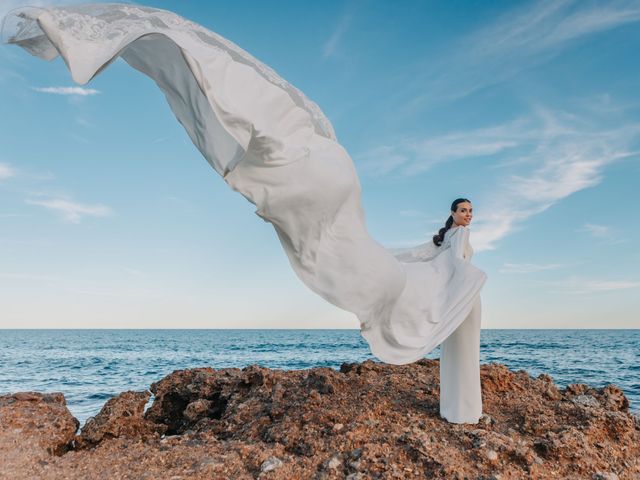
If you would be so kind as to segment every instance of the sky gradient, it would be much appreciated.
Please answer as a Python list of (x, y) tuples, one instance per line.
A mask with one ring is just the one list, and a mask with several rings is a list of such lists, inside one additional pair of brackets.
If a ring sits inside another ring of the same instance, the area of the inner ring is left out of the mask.
[[(375, 239), (389, 248), (423, 243), (445, 223), (451, 201), (461, 196), (472, 200), (475, 215), (471, 225), (472, 261), (489, 275), (482, 293), (483, 328), (640, 328), (640, 217), (635, 196), (640, 178), (640, 2), (555, 1), (551, 2), (426, 2), (422, 1), (214, 2), (147, 0), (144, 5), (170, 10), (226, 37), (268, 65), (317, 103), (332, 122), (339, 140), (353, 158), (360, 178), (368, 228)], [(0, 46), (0, 328), (358, 328), (358, 318), (323, 301), (300, 282), (289, 265), (272, 226), (255, 215), (255, 207), (227, 187), (192, 144), (154, 83), (119, 59), (84, 87), (74, 84), (61, 58), (46, 63), (13, 45)], [(58, 5), (90, 2), (2, 0), (0, 16), (20, 5)]]

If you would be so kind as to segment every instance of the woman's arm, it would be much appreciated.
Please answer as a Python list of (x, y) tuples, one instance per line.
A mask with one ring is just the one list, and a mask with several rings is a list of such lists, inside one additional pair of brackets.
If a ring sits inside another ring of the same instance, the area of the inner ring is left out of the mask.
[(465, 253), (466, 247), (469, 241), (469, 229), (465, 226), (460, 226), (455, 233), (451, 236), (451, 247), (454, 257), (466, 260)]
[(431, 260), (433, 258), (440, 252), (440, 248), (434, 244), (432, 240), (428, 241), (415, 247), (403, 248), (396, 248), (388, 249), (398, 260), (404, 263), (422, 262)]

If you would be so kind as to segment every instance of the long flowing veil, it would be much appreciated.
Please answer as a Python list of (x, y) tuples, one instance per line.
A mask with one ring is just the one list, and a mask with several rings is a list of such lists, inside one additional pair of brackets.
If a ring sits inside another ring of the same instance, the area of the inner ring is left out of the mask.
[(435, 253), (428, 242), (412, 252), (390, 252), (372, 238), (366, 227), (358, 177), (349, 154), (338, 142), (331, 123), (315, 103), (267, 66), (224, 37), (169, 11), (130, 4), (105, 3), (51, 8), (23, 8), (12, 11), (4, 23), (2, 38), (47, 61), (61, 55), (75, 82), (84, 86), (120, 56), (132, 67), (150, 77), (164, 93), (172, 111), (202, 155), (227, 184), (256, 206), (256, 215), (272, 224), (295, 273), (309, 288), (333, 304), (357, 315), (362, 333), (375, 356), (388, 363), (403, 364), (416, 361), (441, 343), (465, 319), (487, 276), (470, 264)]

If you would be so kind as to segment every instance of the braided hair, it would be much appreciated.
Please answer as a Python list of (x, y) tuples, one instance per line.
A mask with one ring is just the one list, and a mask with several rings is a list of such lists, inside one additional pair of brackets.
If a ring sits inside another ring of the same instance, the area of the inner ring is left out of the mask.
[[(444, 240), (445, 234), (453, 225), (453, 217), (451, 214), (446, 221), (444, 227), (439, 230), (438, 234), (433, 236), (433, 241), (435, 245), (440, 246)], [(458, 198), (454, 200), (451, 206), (451, 211), (456, 213), (459, 202), (460, 203), (466, 202), (471, 203), (470, 200), (463, 198)]]

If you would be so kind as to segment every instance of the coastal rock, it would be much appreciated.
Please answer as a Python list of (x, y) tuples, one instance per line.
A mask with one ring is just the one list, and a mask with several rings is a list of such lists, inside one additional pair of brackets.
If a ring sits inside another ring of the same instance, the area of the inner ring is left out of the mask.
[[(443, 478), (447, 479), (594, 478), (640, 479), (640, 422), (629, 410), (629, 403), (622, 391), (613, 384), (600, 389), (577, 383), (560, 390), (547, 374), (534, 378), (522, 370), (515, 372), (500, 364), (481, 365), (483, 416), (477, 424), (450, 424), (439, 416), (439, 360), (424, 359), (409, 365), (397, 366), (370, 361), (343, 364), (339, 370), (325, 368), (284, 371), (253, 365), (243, 368), (177, 370), (150, 386), (154, 403), (144, 412), (149, 392), (126, 392), (109, 401), (98, 415), (87, 422), (74, 445), (68, 446), (74, 432), (62, 437), (52, 416), (42, 416), (43, 429), (30, 429), (25, 438), (62, 446), (69, 451), (57, 456), (41, 448), (41, 456), (32, 456), (29, 451), (10, 451), (22, 459), (8, 467), (0, 463), (0, 478), (75, 478), (290, 479), (386, 479)], [(28, 417), (33, 401), (0, 403), (0, 412), (15, 420)], [(22, 441), (23, 432), (2, 428), (0, 446)], [(76, 429), (61, 395), (55, 405)]]
[(45, 466), (73, 448), (74, 436), (79, 426), (78, 420), (72, 416), (66, 406), (64, 395), (58, 392), (52, 393), (20, 392), (12, 394), (0, 396), (0, 478), (31, 478), (32, 468)]
[(113, 398), (109, 399), (96, 416), (89, 418), (82, 428), (80, 435), (76, 437), (75, 443), (78, 450), (95, 446), (106, 438), (136, 438), (143, 439), (150, 435), (160, 435), (166, 431), (167, 427), (142, 418), (145, 405), (149, 399), (151, 394), (147, 391), (142, 392), (126, 391)]
[(602, 389), (602, 397), (605, 403), (610, 409), (614, 409), (620, 411), (627, 412), (630, 406), (628, 400), (621, 389), (615, 385), (611, 384), (606, 386)]

